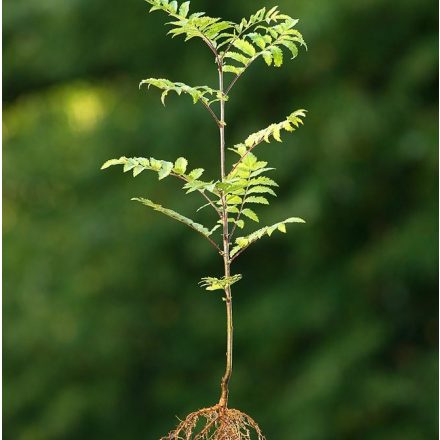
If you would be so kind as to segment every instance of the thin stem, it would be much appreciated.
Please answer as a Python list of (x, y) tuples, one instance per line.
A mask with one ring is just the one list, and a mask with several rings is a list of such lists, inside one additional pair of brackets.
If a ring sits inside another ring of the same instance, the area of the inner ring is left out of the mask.
[[(226, 362), (225, 372), (221, 381), (221, 394), (219, 404), (223, 407), (227, 408), (229, 389), (228, 387), (232, 372), (233, 336), (232, 296), (230, 286), (225, 287), (225, 295), (224, 300), (226, 304), (227, 326), (227, 339)], [(223, 236), (223, 252), (224, 272), (225, 278), (230, 277), (229, 239), (227, 208), (226, 198), (223, 192), (221, 196), (222, 210)], [(224, 122), (225, 114), (225, 100), (220, 100), (220, 113), (221, 125), (219, 126), (220, 138), (220, 157), (221, 179), (223, 182), (225, 178), (225, 126)], [(224, 89), (222, 64), (218, 62), (219, 84), (219, 89), (222, 95)]]
[(247, 69), (255, 60), (258, 56), (257, 54), (248, 64), (247, 64), (243, 71), (234, 77), (234, 78), (228, 86), (225, 92), (226, 95), (229, 95), (228, 94), (234, 85)]
[(210, 107), (208, 104), (206, 104), (203, 100), (201, 101), (204, 106), (209, 112), (213, 118), (216, 123), (219, 128), (221, 124), (220, 121), (215, 113)]
[(219, 57), (218, 53), (213, 44), (207, 37), (200, 32), (200, 35), (202, 39), (207, 45), (213, 53), (215, 55), (216, 61), (219, 61)]
[(204, 234), (195, 228), (189, 225), (187, 225), (204, 237), (216, 248), (221, 255), (223, 254), (222, 250), (215, 241), (210, 238), (209, 236)]
[(249, 247), (247, 246), (243, 248), (234, 255), (230, 260), (232, 262), (245, 250)]

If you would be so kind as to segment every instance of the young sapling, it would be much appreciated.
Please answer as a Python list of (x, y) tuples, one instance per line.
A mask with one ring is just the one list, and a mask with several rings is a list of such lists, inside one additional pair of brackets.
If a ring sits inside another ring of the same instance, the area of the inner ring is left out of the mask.
[(196, 192), (203, 198), (204, 205), (212, 210), (216, 220), (212, 226), (208, 227), (146, 198), (138, 197), (132, 199), (190, 227), (204, 237), (220, 256), (223, 264), (223, 275), (219, 277), (203, 277), (200, 284), (209, 291), (221, 290), (226, 308), (226, 368), (220, 384), (220, 398), (216, 405), (196, 411), (190, 414), (162, 440), (249, 440), (255, 436), (260, 440), (265, 439), (257, 423), (245, 413), (228, 407), (229, 387), (232, 372), (233, 350), (233, 323), (231, 286), (241, 279), (241, 275), (232, 273), (231, 269), (234, 261), (251, 245), (264, 236), (269, 236), (276, 231), (284, 233), (289, 223), (305, 223), (300, 217), (291, 217), (269, 226), (265, 226), (249, 234), (235, 237), (248, 221), (259, 223), (259, 218), (253, 205), (269, 205), (269, 197), (274, 196), (277, 183), (267, 174), (273, 170), (266, 161), (259, 160), (255, 154), (255, 148), (262, 143), (274, 140), (281, 142), (281, 132), (294, 132), (303, 122), (305, 110), (296, 110), (284, 119), (248, 136), (243, 142), (227, 149), (238, 157), (229, 171), (225, 166), (225, 132), (226, 128), (225, 107), (234, 86), (253, 62), (261, 57), (268, 66), (280, 67), (283, 62), (283, 55), (287, 53), (294, 59), (298, 54), (298, 46), (306, 46), (301, 34), (295, 27), (298, 21), (280, 12), (276, 6), (270, 9), (262, 8), (248, 18), (244, 18), (238, 23), (210, 17), (201, 12), (189, 13), (190, 1), (179, 4), (175, 1), (161, 0), (145, 0), (152, 5), (150, 12), (158, 10), (167, 14), (171, 19), (167, 24), (171, 26), (169, 33), (172, 37), (183, 35), (186, 41), (195, 38), (201, 39), (209, 48), (214, 58), (218, 74), (218, 89), (202, 86), (195, 87), (165, 79), (149, 78), (141, 81), (140, 86), (155, 87), (162, 91), (161, 100), (164, 105), (169, 92), (191, 95), (194, 104), (199, 103), (204, 106), (218, 127), (219, 135), (219, 179), (201, 179), (205, 171), (201, 168), (189, 169), (187, 160), (181, 156), (173, 162), (151, 158), (139, 157), (112, 159), (103, 164), (102, 169), (115, 165), (123, 165), (123, 172), (131, 171), (135, 177), (147, 170), (157, 173), (159, 180), (171, 176), (184, 182), (183, 188), (187, 193)]

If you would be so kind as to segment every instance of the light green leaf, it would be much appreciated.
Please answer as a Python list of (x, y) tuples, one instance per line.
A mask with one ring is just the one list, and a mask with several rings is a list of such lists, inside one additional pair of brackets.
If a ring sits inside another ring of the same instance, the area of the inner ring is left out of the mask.
[(286, 233), (286, 227), (284, 223), (282, 223), (278, 225), (277, 228), (280, 232), (285, 233)]
[(256, 53), (254, 46), (247, 41), (241, 39), (237, 39), (233, 41), (233, 45), (247, 55), (251, 57), (253, 57)]
[(276, 141), (281, 142), (282, 142), (280, 135), (280, 128), (281, 127), (277, 126), (273, 128), (273, 130), (272, 135)]
[(260, 176), (250, 180), (250, 185), (262, 185), (278, 187), (278, 184), (273, 180), (265, 176)]
[(278, 7), (279, 6), (275, 6), (273, 7), (268, 11), (266, 15), (266, 19), (270, 19), (273, 14), (277, 11)]
[(171, 1), (169, 4), (170, 10), (174, 13), (176, 13), (178, 8), (178, 6), (177, 1)]
[(245, 222), (241, 219), (237, 220), (235, 220), (235, 224), (241, 229), (243, 229), (245, 225)]
[(161, 98), (161, 102), (165, 107), (165, 99), (169, 91), (170, 90), (166, 90), (162, 92), (161, 96), (160, 100)]
[(243, 64), (243, 65), (247, 65), (249, 63), (250, 59), (241, 54), (236, 52), (228, 51), (224, 56), (224, 58), (230, 58)]
[(244, 70), (244, 68), (242, 67), (237, 67), (229, 65), (224, 65), (223, 68), (223, 72), (227, 72), (236, 74), (237, 75), (241, 74)]
[(226, 203), (229, 205), (234, 205), (241, 204), (242, 202), (242, 198), (238, 196), (234, 195), (231, 196), (231, 195), (226, 198)]
[(173, 164), (172, 162), (162, 161), (162, 165), (160, 170), (158, 172), (158, 176), (159, 180), (160, 180), (168, 176), (171, 172), (173, 168)]
[(267, 65), (270, 66), (272, 63), (273, 57), (271, 52), (265, 51), (266, 52), (262, 53), (263, 58)]
[(103, 170), (111, 166), (122, 164), (125, 164), (127, 160), (127, 158), (126, 157), (122, 157), (118, 159), (112, 159), (108, 160), (101, 166), (101, 170)]
[(179, 9), (179, 15), (183, 17), (186, 17), (189, 11), (189, 9), (190, 1), (185, 1), (187, 2), (182, 3)]
[(283, 61), (283, 53), (281, 49), (277, 46), (273, 46), (271, 49), (271, 50), (273, 57), (274, 65), (275, 67), (279, 67), (282, 65)]
[(254, 186), (248, 189), (247, 194), (251, 194), (258, 193), (256, 194), (266, 193), (276, 197), (276, 193), (270, 188), (265, 186), (257, 185), (258, 186)]
[(145, 170), (145, 166), (144, 168), (142, 165), (138, 165), (134, 167), (133, 172), (133, 177), (135, 177), (141, 173), (141, 172)]
[(265, 197), (261, 196), (249, 196), (251, 197), (246, 197), (245, 202), (246, 203), (251, 203), (260, 204), (269, 205), (269, 202)]
[(259, 218), (255, 212), (248, 208), (246, 208), (242, 210), (242, 214), (254, 221), (257, 222), (259, 222)]
[(137, 163), (130, 158), (129, 160), (128, 158), (126, 163), (125, 163), (123, 168), (123, 172), (127, 172), (134, 168), (137, 164)]
[(239, 210), (237, 206), (231, 205), (232, 206), (227, 206), (227, 213), (239, 213)]
[(158, 172), (161, 169), (162, 165), (162, 161), (154, 159), (155, 158), (150, 158), (150, 165), (152, 169), (153, 170)]
[(246, 36), (250, 38), (254, 44), (263, 50), (266, 47), (267, 43), (266, 41), (261, 34), (257, 33), (250, 33), (246, 35)]
[(188, 177), (191, 177), (189, 178), (195, 180), (198, 179), (204, 173), (204, 169), (200, 168), (198, 168), (193, 170), (189, 173)]
[(184, 174), (187, 168), (188, 163), (187, 159), (183, 158), (184, 157), (179, 157), (175, 162), (173, 170), (177, 174)]
[(296, 58), (296, 57), (298, 54), (298, 49), (297, 47), (293, 42), (289, 41), (284, 41), (280, 44), (282, 44), (289, 49), (292, 55), (292, 59)]

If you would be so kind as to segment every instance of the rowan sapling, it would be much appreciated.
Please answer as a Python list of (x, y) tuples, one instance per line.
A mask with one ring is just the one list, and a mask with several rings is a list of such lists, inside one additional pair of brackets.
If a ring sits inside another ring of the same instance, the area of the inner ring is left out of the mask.
[(259, 218), (252, 205), (269, 205), (269, 196), (275, 196), (276, 182), (266, 175), (274, 169), (268, 167), (268, 163), (257, 158), (254, 150), (260, 144), (274, 140), (281, 142), (281, 132), (294, 132), (302, 123), (306, 110), (296, 110), (284, 119), (248, 136), (243, 142), (227, 149), (238, 157), (230, 170), (225, 169), (225, 132), (226, 128), (225, 107), (233, 87), (255, 60), (262, 58), (267, 65), (278, 67), (283, 64), (283, 50), (294, 58), (298, 55), (298, 46), (306, 46), (301, 33), (294, 28), (299, 21), (279, 12), (278, 7), (264, 8), (237, 23), (207, 16), (203, 12), (189, 13), (190, 1), (181, 3), (165, 0), (145, 0), (152, 5), (150, 12), (159, 10), (171, 17), (169, 34), (173, 37), (183, 35), (186, 41), (195, 38), (201, 39), (212, 52), (218, 72), (218, 89), (202, 86), (195, 87), (165, 79), (149, 78), (141, 81), (140, 86), (155, 87), (162, 91), (161, 100), (164, 105), (169, 92), (191, 95), (194, 104), (199, 103), (206, 108), (219, 130), (219, 162), (220, 174), (218, 179), (202, 179), (204, 169), (196, 168), (189, 171), (187, 159), (180, 157), (173, 162), (141, 157), (112, 159), (104, 163), (102, 169), (115, 165), (123, 165), (123, 172), (131, 171), (135, 177), (146, 170), (157, 172), (159, 180), (172, 176), (184, 182), (183, 188), (187, 193), (196, 192), (204, 199), (204, 207), (211, 208), (216, 221), (210, 228), (146, 198), (138, 197), (132, 199), (188, 226), (204, 237), (222, 258), (224, 275), (220, 277), (204, 277), (199, 284), (210, 291), (219, 290), (224, 292), (223, 300), (226, 306), (226, 331), (227, 335), (226, 368), (221, 381), (219, 402), (212, 407), (199, 410), (190, 414), (162, 440), (250, 440), (254, 436), (260, 440), (265, 439), (256, 422), (245, 413), (228, 407), (229, 385), (232, 372), (233, 326), (231, 286), (241, 279), (241, 275), (230, 272), (233, 262), (251, 245), (264, 236), (269, 236), (276, 231), (285, 233), (287, 223), (305, 223), (300, 217), (291, 217), (270, 226), (263, 227), (247, 235), (235, 236), (250, 221), (258, 223)]

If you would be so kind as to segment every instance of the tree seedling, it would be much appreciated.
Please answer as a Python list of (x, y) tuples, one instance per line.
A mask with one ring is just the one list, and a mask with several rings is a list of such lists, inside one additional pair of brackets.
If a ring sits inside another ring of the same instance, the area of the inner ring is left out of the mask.
[(225, 132), (226, 128), (225, 107), (234, 86), (253, 62), (262, 58), (267, 65), (278, 67), (282, 65), (284, 55), (289, 54), (293, 60), (298, 54), (298, 46), (306, 46), (301, 34), (295, 27), (298, 21), (280, 12), (276, 6), (270, 9), (263, 8), (237, 23), (207, 16), (204, 12), (190, 12), (190, 1), (179, 4), (175, 1), (161, 0), (145, 0), (152, 5), (150, 11), (161, 11), (169, 16), (171, 29), (168, 33), (173, 37), (181, 35), (186, 41), (197, 38), (207, 45), (213, 55), (218, 72), (218, 89), (205, 86), (191, 86), (166, 79), (149, 78), (141, 81), (140, 86), (154, 87), (161, 90), (161, 101), (165, 106), (165, 99), (170, 92), (190, 95), (194, 104), (199, 103), (206, 108), (219, 130), (219, 161), (220, 175), (218, 179), (201, 179), (205, 169), (196, 168), (189, 171), (188, 161), (181, 156), (175, 162), (141, 157), (111, 159), (103, 164), (102, 169), (121, 164), (124, 172), (132, 171), (134, 177), (146, 170), (155, 172), (160, 180), (171, 176), (184, 182), (183, 189), (187, 193), (197, 192), (204, 200), (203, 206), (212, 209), (216, 223), (208, 227), (146, 198), (138, 197), (132, 199), (190, 227), (204, 237), (222, 258), (224, 275), (220, 277), (203, 277), (200, 284), (209, 291), (221, 290), (226, 307), (226, 368), (220, 384), (220, 397), (217, 405), (192, 412), (161, 440), (250, 440), (255, 437), (261, 440), (265, 438), (256, 422), (245, 413), (228, 407), (229, 387), (232, 372), (233, 324), (231, 286), (241, 279), (241, 275), (230, 272), (233, 262), (256, 241), (277, 231), (285, 234), (287, 225), (291, 223), (305, 223), (300, 217), (291, 217), (269, 226), (265, 226), (247, 235), (235, 236), (249, 221), (259, 223), (259, 218), (254, 209), (254, 205), (269, 205), (269, 197), (274, 196), (277, 183), (267, 174), (274, 170), (265, 161), (259, 160), (255, 154), (256, 147), (264, 142), (281, 141), (281, 132), (294, 132), (303, 122), (305, 110), (296, 110), (284, 119), (248, 136), (243, 142), (227, 149), (238, 158), (228, 171), (225, 167)]

